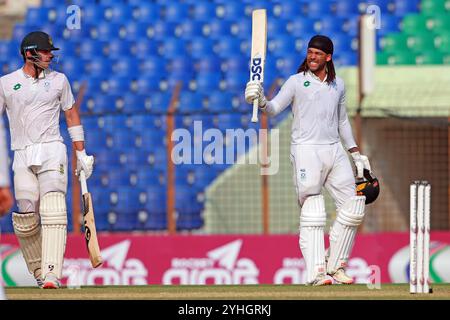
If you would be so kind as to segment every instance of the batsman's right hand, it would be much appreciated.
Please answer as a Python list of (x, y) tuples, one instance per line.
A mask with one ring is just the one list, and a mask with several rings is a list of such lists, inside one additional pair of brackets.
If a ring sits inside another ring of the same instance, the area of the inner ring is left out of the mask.
[(249, 81), (246, 86), (245, 93), (245, 99), (247, 103), (252, 104), (255, 99), (258, 99), (258, 103), (259, 107), (263, 107), (266, 105), (267, 101), (264, 95), (264, 90), (262, 84), (258, 81)]
[(76, 151), (77, 160), (77, 164), (76, 175), (79, 176), (80, 171), (83, 170), (85, 174), (86, 179), (87, 179), (92, 175), (94, 163), (94, 157), (92, 156), (88, 156), (86, 153), (85, 149), (81, 150), (83, 151)]

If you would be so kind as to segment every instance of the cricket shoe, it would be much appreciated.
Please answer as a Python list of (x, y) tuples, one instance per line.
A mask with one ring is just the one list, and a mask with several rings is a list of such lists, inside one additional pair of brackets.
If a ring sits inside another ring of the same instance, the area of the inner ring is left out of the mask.
[(331, 274), (329, 272), (329, 275), (337, 282), (335, 283), (344, 284), (353, 284), (354, 281), (353, 278), (348, 276), (343, 268), (338, 268), (337, 271)]
[(328, 278), (325, 274), (320, 274), (311, 282), (306, 283), (307, 286), (321, 286), (330, 285), (332, 284), (332, 280)]
[(38, 287), (42, 289), (44, 285), (44, 281), (39, 277), (40, 278), (35, 278), (36, 282), (38, 286)]
[(43, 289), (56, 289), (60, 288), (60, 283), (57, 277), (53, 274), (52, 273), (48, 273), (45, 278), (43, 286)]

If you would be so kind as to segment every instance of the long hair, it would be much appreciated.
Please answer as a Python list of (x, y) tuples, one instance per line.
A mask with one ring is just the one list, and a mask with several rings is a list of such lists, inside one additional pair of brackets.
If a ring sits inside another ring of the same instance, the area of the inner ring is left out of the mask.
[[(330, 61), (326, 62), (327, 74), (326, 84), (327, 83), (329, 85), (335, 81), (336, 75), (334, 64), (332, 58)], [(297, 71), (297, 73), (303, 72), (305, 74), (309, 69), (309, 68), (307, 64), (307, 59), (305, 58), (301, 65), (299, 67)]]

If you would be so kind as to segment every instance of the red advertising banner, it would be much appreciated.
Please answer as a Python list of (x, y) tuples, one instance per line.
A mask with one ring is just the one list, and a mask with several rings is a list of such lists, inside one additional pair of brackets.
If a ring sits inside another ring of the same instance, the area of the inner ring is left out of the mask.
[[(181, 284), (300, 284), (305, 282), (305, 264), (299, 249), (298, 237), (293, 235), (225, 235), (209, 236), (203, 235), (177, 236), (121, 234), (100, 234), (99, 239), (104, 263), (102, 267), (94, 269), (90, 265), (83, 236), (68, 235), (63, 273), (63, 285), (110, 285)], [(377, 233), (357, 236), (354, 249), (347, 270), (357, 283), (367, 283), (377, 281), (384, 283), (397, 283), (408, 282), (409, 264), (409, 233)], [(15, 236), (9, 233), (1, 237), (1, 249), (3, 277), (5, 284), (11, 286), (34, 285), (34, 280), (27, 270)], [(433, 283), (450, 282), (450, 232), (435, 232), (431, 234), (430, 273)]]

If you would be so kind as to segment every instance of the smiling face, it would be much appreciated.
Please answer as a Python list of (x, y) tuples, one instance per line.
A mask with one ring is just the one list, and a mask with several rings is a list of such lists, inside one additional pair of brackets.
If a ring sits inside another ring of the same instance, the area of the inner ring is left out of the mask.
[(322, 71), (325, 67), (327, 62), (331, 60), (331, 54), (327, 54), (323, 51), (318, 49), (312, 48), (308, 48), (307, 55), (307, 64), (309, 69), (313, 72)]

